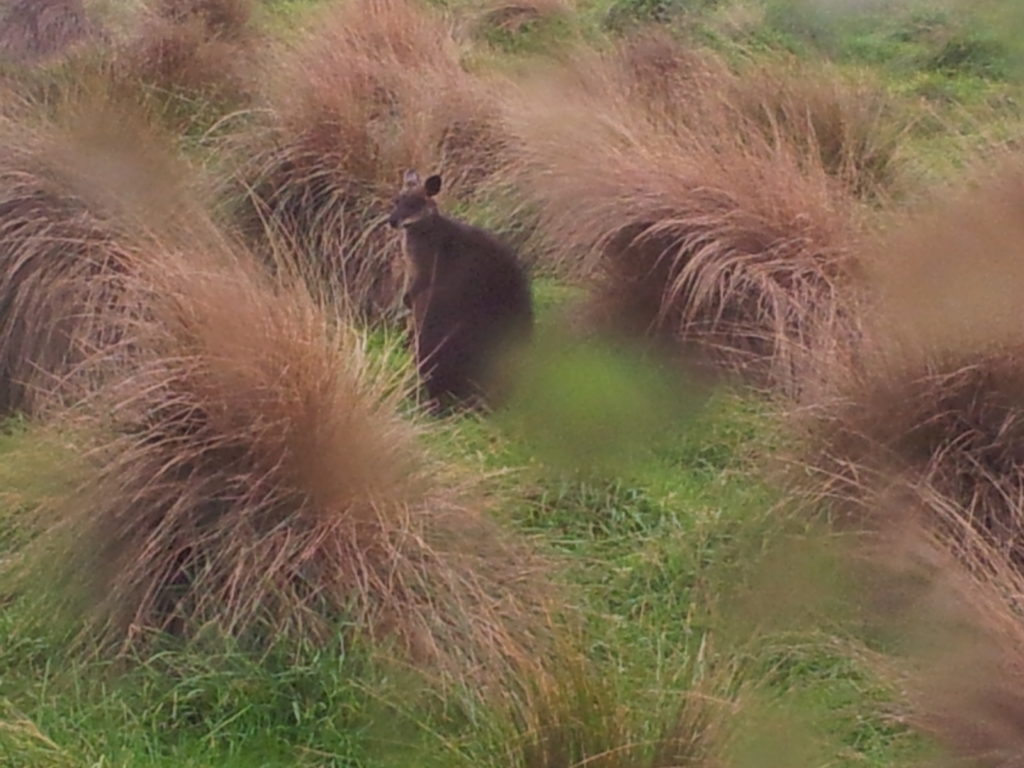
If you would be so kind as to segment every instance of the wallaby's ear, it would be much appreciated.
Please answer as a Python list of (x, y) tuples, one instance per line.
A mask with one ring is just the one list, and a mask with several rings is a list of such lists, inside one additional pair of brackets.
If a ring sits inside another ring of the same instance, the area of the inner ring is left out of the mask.
[(424, 190), (428, 198), (429, 197), (433, 197), (440, 191), (442, 184), (442, 180), (440, 175), (433, 175), (428, 177), (424, 183)]
[(410, 188), (418, 186), (420, 183), (420, 177), (417, 171), (413, 169), (405, 171), (403, 175), (403, 183), (405, 187)]

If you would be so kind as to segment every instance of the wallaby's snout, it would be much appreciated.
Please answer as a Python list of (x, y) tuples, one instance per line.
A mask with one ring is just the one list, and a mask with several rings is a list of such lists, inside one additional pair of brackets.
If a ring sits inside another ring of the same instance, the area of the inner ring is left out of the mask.
[(394, 200), (394, 206), (387, 220), (390, 227), (397, 229), (406, 227), (417, 222), (426, 220), (431, 216), (437, 213), (437, 207), (432, 199), (441, 188), (441, 179), (439, 175), (430, 176), (422, 183), (418, 173), (414, 171), (407, 171), (403, 176), (403, 187)]

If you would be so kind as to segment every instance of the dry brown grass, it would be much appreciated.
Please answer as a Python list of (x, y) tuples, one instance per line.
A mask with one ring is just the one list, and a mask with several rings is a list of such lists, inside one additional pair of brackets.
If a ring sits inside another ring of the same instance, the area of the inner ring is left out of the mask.
[[(739, 607), (744, 636), (750, 632), (799, 632), (806, 627), (831, 633), (842, 626), (842, 634), (828, 641), (889, 690), (892, 697), (872, 715), (888, 715), (896, 728), (912, 727), (929, 738), (920, 765), (1002, 768), (1019, 765), (1024, 753), (1024, 687), (1024, 625), (1021, 612), (1022, 572), (969, 523), (970, 514), (950, 499), (940, 500), (921, 487), (914, 493), (877, 495), (874, 500), (875, 530), (837, 536), (834, 530), (803, 533), (769, 549), (765, 567), (758, 566)], [(792, 765), (823, 764), (837, 752), (816, 749), (809, 759), (793, 760), (792, 743), (801, 736), (799, 726), (776, 717), (771, 735), (755, 743), (744, 765), (760, 765), (764, 754), (786, 753)], [(776, 713), (781, 703), (776, 692), (771, 699)], [(949, 523), (945, 526), (934, 526), (937, 514)]]
[[(1024, 201), (1024, 173), (1018, 165), (955, 195), (885, 237), (863, 262), (872, 296), (864, 308), (865, 334), (854, 366), (831, 371), (835, 399), (818, 410), (812, 439), (819, 453), (814, 462), (826, 479), (826, 494), (871, 509), (878, 490), (898, 489), (961, 510), (954, 524), (938, 508), (932, 522), (939, 527), (965, 526), (1017, 567), (1024, 566), (1022, 500), (1024, 496), (1024, 344), (1019, 297), (1024, 289), (1024, 228), (1019, 214)], [(948, 531), (950, 542), (957, 541), (956, 531)]]
[(783, 140), (768, 136), (720, 98), (715, 68), (692, 58), (674, 58), (656, 49), (641, 56), (581, 56), (556, 77), (545, 75), (509, 101), (504, 126), (512, 141), (509, 174), (527, 200), (537, 208), (555, 263), (581, 275), (597, 276), (609, 315), (639, 331), (699, 346), (703, 353), (734, 367), (766, 374), (775, 385), (794, 390), (800, 382), (795, 366), (812, 343), (814, 328), (839, 322), (839, 297), (848, 270), (847, 255), (856, 235), (851, 199), (812, 156)]
[(391, 305), (394, 298), (393, 260), (399, 252), (397, 238), (379, 225), (404, 169), (413, 167), (443, 172), (447, 189), (456, 197), (475, 186), (493, 165), (492, 103), (488, 94), (460, 65), (458, 46), (445, 19), (407, 0), (359, 0), (325, 12), (314, 31), (296, 47), (269, 62), (269, 113), (263, 129), (241, 138), (240, 156), (245, 160), (239, 174), (248, 194), (242, 213), (245, 228), (255, 241), (276, 241), (309, 261), (322, 284), (333, 285), (360, 310), (373, 314)]
[[(500, 741), (505, 747), (502, 764), (517, 768), (564, 768), (568, 766), (594, 766), (600, 768), (677, 768), (681, 766), (713, 766), (734, 764), (726, 755), (737, 732), (737, 714), (743, 709), (749, 692), (743, 678), (744, 664), (738, 656), (707, 658), (699, 674), (695, 669), (680, 670), (680, 682), (686, 683), (686, 691), (671, 690), (639, 694), (614, 676), (598, 669), (581, 652), (562, 636), (550, 675), (518, 680), (515, 696), (509, 696)], [(662, 721), (653, 712), (666, 713)]]
[[(236, 0), (202, 2), (181, 0), (144, 4), (139, 0), (109, 0), (115, 7), (105, 7), (97, 0), (88, 5), (100, 34), (44, 66), (9, 72), (4, 84), (14, 94), (37, 104), (59, 102), (87, 90), (104, 98), (115, 98), (147, 112), (178, 134), (195, 140), (226, 115), (247, 106), (254, 95), (255, 54), (259, 39), (256, 28), (248, 22), (249, 3)], [(10, 112), (9, 98), (0, 103), (0, 110)]]
[(732, 79), (725, 97), (769, 137), (775, 137), (810, 154), (821, 167), (860, 199), (887, 201), (905, 184), (902, 148), (913, 123), (909, 113), (886, 92), (883, 86), (864, 74), (852, 78), (832, 67), (789, 60), (759, 62), (756, 70), (744, 72)]
[[(944, 752), (930, 760), (929, 765), (1007, 768), (1018, 765), (1024, 757), (1024, 625), (1021, 618), (1023, 580), (1018, 566), (974, 528), (970, 511), (960, 508), (955, 500), (922, 493), (884, 500), (879, 505), (880, 534), (863, 540), (857, 550), (854, 571), (868, 624), (887, 638), (888, 656), (873, 658), (877, 669), (900, 687), (903, 712), (902, 720), (932, 738)], [(933, 522), (939, 514), (950, 524), (938, 529)]]
[(257, 65), (254, 51), (257, 35), (250, 23), (252, 7), (249, 0), (158, 0), (138, 18), (131, 33), (115, 54), (123, 78), (138, 78), (148, 86), (172, 92), (239, 103), (252, 96), (254, 85), (252, 75)]
[(757, 61), (735, 70), (710, 51), (685, 47), (660, 27), (635, 32), (619, 44), (619, 56), (627, 74), (630, 88), (652, 101), (673, 120), (699, 128), (704, 122), (718, 123), (722, 111), (734, 113), (744, 131), (756, 130), (768, 144), (787, 146), (828, 173), (856, 197), (874, 202), (885, 201), (901, 192), (905, 184), (903, 145), (913, 123), (911, 111), (888, 93), (882, 85), (865, 72), (852, 74), (820, 62), (809, 64), (790, 57), (758, 57)]
[(132, 276), (132, 295), (143, 297), (146, 313), (131, 317), (121, 335), (131, 355), (115, 349), (95, 359), (110, 384), (67, 414), (66, 426), (93, 437), (87, 454), (92, 473), (58, 511), (57, 522), (28, 563), (62, 563), (67, 592), (85, 601), (89, 640), (111, 648), (142, 648), (161, 630), (191, 638), (212, 628), (257, 646), (318, 641), (340, 630), (343, 621), (359, 633), (394, 642), (414, 660), (469, 676), (494, 672), (501, 664), (530, 659), (526, 644), (537, 624), (541, 595), (531, 577), (537, 561), (526, 548), (512, 542), (480, 511), (467, 479), (423, 453), (415, 428), (396, 412), (412, 374), (388, 368), (365, 351), (361, 337), (329, 319), (303, 288), (269, 281), (250, 255), (212, 248), (201, 253), (159, 250)]
[(203, 197), (170, 145), (141, 116), (89, 100), (72, 99), (41, 110), (23, 103), (15, 116), (0, 120), (0, 340), (0, 407), (6, 414), (15, 411), (40, 412), (57, 393), (70, 394), (68, 378), (91, 349), (109, 342), (114, 331), (106, 314), (122, 311), (123, 279), (136, 261), (138, 245), (151, 233), (198, 232), (191, 223)]
[(1024, 515), (1024, 357), (1020, 296), (1024, 288), (1024, 171), (1018, 158), (1003, 157), (998, 171), (971, 177), (878, 239), (862, 258), (867, 291), (861, 308), (863, 334), (849, 363), (829, 371), (832, 395), (811, 412), (810, 466), (816, 499), (828, 499), (840, 522), (874, 530), (863, 580), (872, 591), (882, 628), (899, 644), (894, 663), (909, 699), (910, 719), (948, 749), (951, 765), (1014, 766), (1024, 760), (1024, 696), (1024, 627), (1020, 597), (1024, 592)]
[[(1020, 539), (1024, 524), (1020, 503), (1024, 489), (1024, 454), (1020, 451), (1024, 432), (1024, 379), (1019, 348), (995, 354), (968, 354), (918, 365), (874, 364), (869, 372), (846, 379), (842, 404), (833, 404), (817, 424), (818, 466), (827, 473), (827, 495), (871, 508), (880, 489), (900, 488), (916, 496), (922, 494), (942, 504), (953, 503), (964, 513), (955, 525), (968, 524), (1019, 567), (1024, 565), (1024, 548)], [(933, 522), (941, 527), (950, 524), (938, 513)]]
[(88, 18), (83, 0), (7, 0), (0, 4), (0, 60), (7, 59), (17, 62), (30, 63), (49, 59), (88, 39), (93, 30)]
[(485, 30), (499, 30), (511, 33), (519, 32), (525, 27), (544, 19), (561, 18), (569, 19), (575, 10), (574, 0), (483, 0), (469, 4), (466, 8), (460, 10), (460, 20), (468, 29), (470, 33), (479, 33)]

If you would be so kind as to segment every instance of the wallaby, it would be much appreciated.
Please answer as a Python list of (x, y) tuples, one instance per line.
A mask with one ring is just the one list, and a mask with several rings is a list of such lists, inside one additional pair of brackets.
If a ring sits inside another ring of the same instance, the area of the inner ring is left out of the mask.
[(444, 405), (450, 400), (469, 405), (496, 405), (503, 393), (494, 367), (498, 357), (532, 336), (533, 314), (529, 281), (514, 252), (486, 231), (441, 214), (434, 199), (443, 185), (440, 175), (432, 175), (422, 182), (417, 171), (406, 171), (388, 221), (391, 227), (404, 229), (406, 255), (411, 269), (410, 282), (402, 301), (411, 310), (417, 365), (428, 395), (435, 405)]

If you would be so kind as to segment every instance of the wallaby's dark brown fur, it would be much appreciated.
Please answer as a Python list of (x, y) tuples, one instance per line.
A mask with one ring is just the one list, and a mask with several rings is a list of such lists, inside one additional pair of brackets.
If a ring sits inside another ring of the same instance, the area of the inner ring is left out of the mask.
[(405, 173), (403, 190), (398, 195), (388, 223), (393, 227), (404, 229), (406, 253), (411, 269), (411, 280), (403, 301), (412, 311), (417, 365), (430, 399), (440, 406), (451, 400), (464, 404), (495, 405), (501, 395), (494, 367), (498, 357), (513, 346), (527, 341), (532, 333), (533, 313), (529, 281), (514, 252), (490, 233), (441, 214), (433, 198), (441, 188), (441, 176), (431, 176), (421, 183), (415, 170)]

